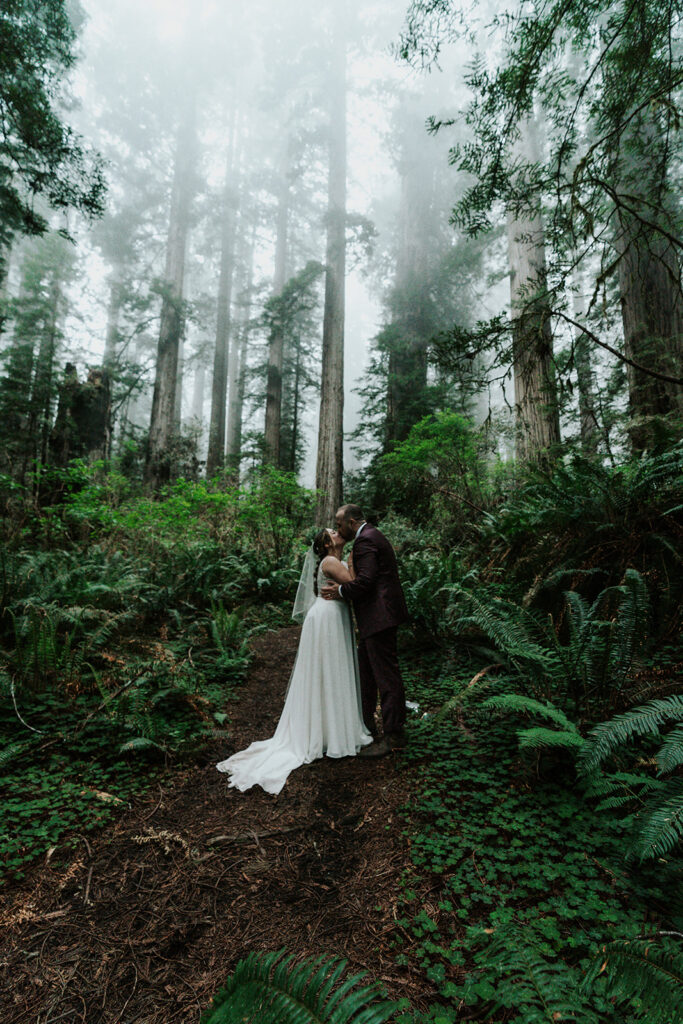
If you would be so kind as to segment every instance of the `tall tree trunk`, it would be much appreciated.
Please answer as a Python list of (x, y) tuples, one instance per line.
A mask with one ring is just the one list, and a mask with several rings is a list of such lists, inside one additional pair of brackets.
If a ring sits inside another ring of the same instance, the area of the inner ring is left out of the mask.
[(177, 435), (181, 431), (182, 413), (182, 398), (183, 392), (185, 339), (183, 335), (181, 335), (178, 348), (178, 365), (176, 377), (176, 386), (174, 416), (174, 431)]
[(6, 305), (8, 297), (8, 282), (10, 269), (11, 241), (0, 241), (0, 335), (3, 330), (5, 318)]
[(411, 428), (425, 413), (424, 399), (427, 382), (427, 344), (435, 331), (429, 289), (425, 287), (432, 259), (434, 222), (434, 194), (435, 176), (431, 151), (422, 145), (423, 117), (413, 101), (404, 99), (401, 120), (403, 125), (400, 156), (401, 194), (399, 213), (399, 233), (395, 280), (390, 302), (392, 337), (390, 342), (385, 433), (385, 449), (390, 450), (397, 441), (404, 440)]
[(204, 398), (206, 375), (206, 367), (202, 362), (196, 365), (193, 381), (192, 417), (198, 424), (203, 425), (203, 418)]
[(230, 390), (228, 412), (227, 453), (227, 464), (238, 478), (241, 455), (242, 426), (248, 346), (251, 327), (252, 296), (254, 272), (254, 260), (257, 231), (257, 222), (255, 217), (245, 261), (247, 273), (244, 295), (245, 301), (239, 335), (239, 346), (235, 346), (237, 360), (234, 373), (230, 374)]
[(675, 233), (679, 219), (678, 182), (673, 176), (669, 132), (663, 114), (664, 107), (651, 103), (644, 110), (632, 112), (621, 138), (615, 166), (617, 206), (617, 228), (616, 247), (619, 258), (618, 270), (624, 338), (624, 355), (644, 369), (626, 364), (627, 373), (631, 440), (635, 452), (669, 445), (673, 435), (679, 437), (683, 418), (683, 388), (646, 372), (648, 370), (679, 378), (683, 364), (683, 294), (681, 286), (680, 254), (666, 235)]
[(293, 391), (293, 403), (292, 416), (291, 439), (290, 462), (288, 468), (293, 474), (296, 470), (296, 457), (299, 429), (299, 395), (301, 372), (301, 345), (299, 340), (297, 340), (296, 347), (296, 353), (294, 370)]
[[(591, 361), (591, 353), (588, 336), (581, 329), (577, 328), (574, 341), (574, 358), (577, 374), (579, 405), (580, 435), (582, 448), (586, 451), (594, 453), (597, 448), (599, 429), (596, 412), (595, 382)], [(575, 271), (574, 280), (575, 290), (573, 296), (573, 318), (578, 323), (583, 322), (586, 312), (586, 306), (581, 275)]]
[(171, 440), (174, 433), (179, 346), (184, 327), (184, 320), (182, 308), (186, 254), (192, 196), (195, 146), (195, 106), (191, 97), (178, 130), (165, 269), (165, 290), (162, 301), (159, 336), (148, 448), (144, 477), (148, 489), (155, 489), (170, 479), (171, 465)]
[(330, 87), (330, 122), (326, 270), (323, 325), (321, 393), (316, 474), (316, 486), (320, 495), (317, 507), (316, 519), (319, 524), (331, 523), (342, 498), (343, 448), (345, 278), (346, 234), (346, 46), (341, 9), (339, 9), (336, 36), (332, 43)]
[[(516, 454), (519, 461), (547, 461), (549, 449), (560, 442), (559, 415), (553, 357), (553, 341), (549, 308), (546, 296), (546, 265), (543, 221), (540, 209), (516, 217), (511, 211), (507, 216), (513, 346), (512, 350), (513, 362), (516, 426)], [(534, 163), (538, 159), (533, 121), (527, 120), (520, 125), (521, 134), (519, 149), (522, 158)]]
[[(282, 404), (282, 380), (284, 339), (281, 327), (276, 323), (272, 328), (269, 340), (264, 440), (266, 460), (276, 466), (280, 465), (280, 439)], [(287, 244), (289, 205), (289, 174), (288, 160), (284, 162), (278, 204), (277, 228), (273, 296), (280, 296), (286, 280)]]
[[(33, 439), (34, 451), (37, 462), (34, 493), (38, 496), (41, 488), (42, 469), (47, 462), (48, 452), (48, 443), (51, 427), (51, 413), (54, 367), (61, 299), (61, 278), (57, 270), (50, 284), (50, 294), (48, 319), (41, 333), (32, 388), (30, 413), (28, 427), (28, 436)], [(22, 479), (28, 467), (24, 463)]]
[(234, 272), (237, 210), (237, 197), (234, 181), (237, 166), (236, 151), (235, 117), (234, 113), (226, 166), (222, 218), (221, 254), (217, 306), (217, 322), (212, 384), (212, 393), (206, 473), (209, 478), (223, 468), (225, 457), (229, 346), (230, 342), (232, 289)]
[[(683, 363), (683, 298), (678, 257), (671, 243), (660, 234), (640, 224), (627, 214), (621, 213), (618, 246), (620, 252), (619, 277), (625, 356), (645, 368), (672, 376), (680, 376)], [(683, 388), (627, 364), (627, 375), (631, 421), (630, 434), (634, 450), (639, 451), (669, 444), (672, 430), (678, 433), (683, 416)]]
[(122, 271), (118, 268), (114, 268), (110, 282), (110, 290), (107, 311), (107, 321), (103, 365), (110, 371), (116, 364), (120, 339), (119, 328), (119, 319), (123, 301), (123, 288), (121, 278)]

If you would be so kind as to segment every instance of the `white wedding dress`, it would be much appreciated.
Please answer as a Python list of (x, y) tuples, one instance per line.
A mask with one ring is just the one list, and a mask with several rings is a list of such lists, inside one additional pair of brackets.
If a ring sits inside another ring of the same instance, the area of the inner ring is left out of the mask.
[[(312, 596), (312, 602), (304, 618), (299, 645), (282, 712), (276, 731), (270, 739), (254, 742), (248, 747), (216, 765), (218, 770), (230, 774), (230, 786), (244, 791), (257, 784), (269, 793), (278, 794), (293, 769), (327, 755), (336, 758), (352, 755), (373, 741), (362, 720), (358, 664), (350, 612), (346, 602)], [(318, 594), (326, 581), (322, 569), (318, 569)]]

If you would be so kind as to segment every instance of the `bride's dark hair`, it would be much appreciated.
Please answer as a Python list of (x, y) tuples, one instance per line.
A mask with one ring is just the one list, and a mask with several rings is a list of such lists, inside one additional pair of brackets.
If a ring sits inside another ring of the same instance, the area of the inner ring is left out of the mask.
[(314, 591), (317, 597), (318, 593), (318, 572), (322, 561), (332, 545), (332, 541), (327, 528), (322, 528), (315, 536), (313, 543), (313, 547), (314, 553), (318, 556), (315, 568), (313, 581)]

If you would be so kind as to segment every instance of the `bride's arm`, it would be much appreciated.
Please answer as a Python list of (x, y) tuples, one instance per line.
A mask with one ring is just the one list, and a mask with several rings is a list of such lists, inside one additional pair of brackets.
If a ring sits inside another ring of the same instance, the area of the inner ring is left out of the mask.
[(332, 556), (327, 556), (321, 563), (323, 571), (326, 577), (333, 580), (338, 584), (349, 583), (353, 578), (346, 567), (336, 558)]

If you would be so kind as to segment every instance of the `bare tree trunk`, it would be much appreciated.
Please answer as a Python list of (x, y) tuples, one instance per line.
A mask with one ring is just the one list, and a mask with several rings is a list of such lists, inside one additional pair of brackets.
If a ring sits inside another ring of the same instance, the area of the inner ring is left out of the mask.
[(421, 147), (417, 130), (423, 133), (423, 118), (412, 102), (404, 102), (401, 156), (401, 196), (399, 218), (399, 238), (394, 289), (390, 300), (391, 322), (397, 333), (391, 343), (389, 357), (385, 435), (385, 449), (390, 451), (396, 441), (404, 440), (414, 424), (424, 413), (423, 399), (427, 381), (427, 344), (434, 331), (429, 309), (430, 299), (424, 285), (431, 259), (433, 217), (434, 171), (430, 152)]
[(291, 441), (290, 464), (287, 468), (293, 473), (296, 469), (296, 456), (299, 428), (299, 393), (301, 373), (301, 346), (299, 342), (296, 346), (296, 355), (294, 371), (293, 390), (293, 401), (292, 420)]
[(8, 283), (10, 268), (11, 242), (0, 242), (0, 334), (2, 333), (4, 324), (6, 304), (8, 297)]
[(675, 234), (678, 217), (678, 180), (672, 180), (673, 158), (670, 148), (669, 130), (656, 104), (648, 104), (648, 108), (629, 117), (615, 166), (618, 229), (616, 238), (625, 356), (645, 369), (627, 364), (631, 441), (635, 452), (670, 444), (673, 435), (679, 436), (683, 417), (683, 389), (674, 383), (654, 377), (647, 370), (679, 378), (683, 364), (683, 293), (681, 287), (680, 253), (665, 234)]
[(232, 136), (226, 164), (222, 219), (221, 257), (217, 305), (217, 322), (212, 384), (212, 393), (206, 473), (208, 478), (214, 475), (223, 467), (225, 456), (229, 345), (230, 341), (232, 288), (234, 271), (237, 207), (237, 199), (234, 182), (236, 158), (235, 115), (233, 111)]
[(330, 523), (342, 500), (343, 444), (345, 279), (346, 225), (346, 44), (340, 12), (331, 56), (332, 62), (330, 88), (330, 136), (325, 293), (323, 326), (321, 394), (316, 475), (316, 486), (320, 493), (316, 516), (318, 524)]
[[(583, 450), (594, 453), (597, 448), (599, 429), (596, 413), (595, 381), (591, 361), (591, 354), (588, 337), (581, 329), (577, 328), (574, 341), (574, 358), (577, 374), (579, 404), (580, 436)], [(581, 276), (575, 271), (574, 280), (575, 289), (573, 297), (573, 318), (578, 323), (582, 323), (586, 314), (586, 305)]]
[(230, 375), (230, 385), (228, 415), (227, 464), (238, 478), (241, 455), (242, 423), (244, 402), (247, 356), (251, 326), (252, 295), (254, 272), (254, 259), (257, 230), (257, 222), (255, 217), (246, 258), (247, 276), (244, 293), (245, 302), (239, 336), (239, 346), (234, 346), (237, 357), (234, 373)]
[[(516, 455), (519, 461), (539, 461), (548, 459), (548, 450), (561, 440), (553, 355), (553, 342), (548, 301), (546, 297), (546, 266), (544, 232), (540, 207), (536, 212), (519, 215), (508, 213), (508, 248), (510, 269), (511, 312), (513, 320), (513, 361), (516, 425)], [(531, 162), (537, 161), (534, 124), (529, 120), (522, 123), (519, 149), (523, 158)]]
[(110, 282), (110, 291), (107, 312), (107, 323), (105, 339), (105, 346), (103, 360), (103, 365), (110, 370), (115, 366), (117, 359), (117, 352), (120, 339), (119, 328), (119, 319), (123, 298), (120, 271), (117, 267), (113, 272)]
[[(40, 494), (42, 470), (48, 459), (48, 443), (51, 427), (51, 407), (55, 352), (56, 348), (61, 297), (61, 277), (56, 272), (50, 286), (49, 320), (41, 334), (36, 363), (32, 389), (28, 429), (28, 436), (33, 439), (33, 448), (37, 463), (34, 490), (36, 496)], [(27, 467), (25, 463), (21, 475), (23, 480)]]
[[(281, 327), (277, 324), (272, 327), (269, 342), (264, 440), (266, 460), (276, 466), (280, 465), (280, 446), (283, 356), (284, 339)], [(280, 296), (286, 280), (287, 238), (289, 207), (289, 185), (287, 160), (282, 173), (278, 207), (277, 230), (273, 295)]]
[[(619, 274), (625, 356), (647, 369), (673, 376), (680, 376), (683, 365), (683, 301), (678, 256), (670, 242), (657, 233), (622, 213), (618, 245), (621, 255)], [(683, 418), (683, 388), (657, 378), (627, 363), (627, 374), (631, 420), (630, 436), (634, 450), (641, 451), (667, 443), (667, 436)], [(675, 421), (667, 428), (664, 421), (671, 419)]]
[(183, 392), (185, 339), (181, 334), (178, 349), (178, 367), (176, 377), (176, 387), (174, 417), (174, 432), (179, 433), (181, 428), (182, 418), (182, 398)]
[(206, 375), (206, 365), (197, 363), (193, 381), (192, 417), (196, 422), (203, 425), (203, 418), (204, 398)]
[(192, 193), (195, 144), (195, 117), (194, 102), (191, 98), (178, 130), (165, 269), (165, 291), (163, 295), (148, 449), (144, 476), (147, 489), (155, 489), (170, 479), (171, 465), (171, 442), (174, 431), (179, 347), (184, 327), (183, 298), (185, 263)]

